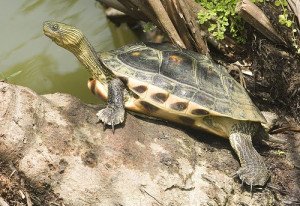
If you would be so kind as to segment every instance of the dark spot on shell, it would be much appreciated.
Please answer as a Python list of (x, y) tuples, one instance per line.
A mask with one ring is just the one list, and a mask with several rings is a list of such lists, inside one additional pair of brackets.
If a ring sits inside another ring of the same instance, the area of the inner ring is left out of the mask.
[(147, 111), (151, 113), (154, 112), (158, 111), (159, 109), (159, 108), (145, 101), (141, 101), (140, 103)]
[(195, 121), (194, 119), (184, 116), (178, 116), (178, 117), (184, 124), (193, 125)]
[(133, 93), (133, 97), (136, 99), (139, 99), (139, 96), (137, 94)]
[(156, 93), (152, 95), (151, 94), (151, 98), (156, 101), (160, 103), (164, 103), (168, 98), (169, 95), (165, 93)]
[(118, 78), (123, 82), (123, 83), (127, 85), (128, 81), (128, 77), (122, 76)]
[(139, 93), (143, 93), (148, 89), (147, 86), (143, 85), (138, 86), (134, 87), (133, 86), (133, 90)]
[(174, 110), (181, 111), (185, 110), (187, 108), (188, 104), (187, 102), (178, 102), (171, 104), (170, 107), (171, 108)]
[(96, 84), (96, 80), (95, 80), (91, 78), (89, 78), (88, 82), (89, 80), (89, 89), (95, 96), (96, 93), (95, 88)]
[(206, 110), (202, 109), (195, 109), (191, 111), (192, 114), (197, 115), (207, 115), (210, 113)]

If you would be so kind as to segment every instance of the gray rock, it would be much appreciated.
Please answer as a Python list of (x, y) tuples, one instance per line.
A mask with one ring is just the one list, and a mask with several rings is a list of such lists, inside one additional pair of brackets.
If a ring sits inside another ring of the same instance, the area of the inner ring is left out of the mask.
[(0, 153), (2, 161), (16, 162), (15, 167), (18, 172), (23, 174), (28, 182), (38, 190), (43, 190), (46, 184), (55, 195), (59, 197), (64, 205), (189, 205), (275, 205), (280, 203), (275, 198), (275, 193), (266, 188), (252, 194), (245, 189), (241, 188), (240, 182), (236, 181), (230, 177), (240, 166), (231, 149), (228, 141), (205, 133), (198, 132), (169, 123), (138, 118), (127, 113), (125, 124), (117, 128), (114, 135), (109, 127), (104, 132), (101, 124), (96, 124), (96, 113), (100, 106), (86, 105), (71, 95), (57, 93), (39, 96), (28, 88), (0, 82)]

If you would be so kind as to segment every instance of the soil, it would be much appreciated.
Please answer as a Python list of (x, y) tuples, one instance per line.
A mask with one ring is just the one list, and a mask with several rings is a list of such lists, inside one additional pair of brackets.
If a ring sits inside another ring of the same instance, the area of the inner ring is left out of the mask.
[[(11, 206), (25, 206), (36, 205), (40, 206), (53, 205), (60, 205), (61, 202), (58, 196), (51, 191), (50, 187), (46, 185), (42, 188), (33, 185), (27, 182), (24, 176), (15, 169), (12, 163), (7, 163), (2, 162), (0, 166), (0, 205), (5, 206), (3, 202), (5, 202)], [(2, 203), (1, 201), (2, 197)]]
[[(299, 27), (296, 22), (291, 28), (279, 23), (278, 16), (283, 13), (280, 8), (269, 2), (270, 3), (260, 3), (259, 6), (270, 20), (272, 25), (280, 36), (284, 38), (286, 45), (276, 45), (268, 40), (257, 31), (248, 26), (248, 39), (246, 47), (248, 52), (248, 59), (251, 64), (251, 70), (254, 74), (254, 78), (247, 78), (246, 81), (249, 92), (254, 102), (258, 105), (261, 110), (265, 110), (272, 111), (282, 116), (290, 119), (292, 125), (296, 125), (300, 123), (300, 56), (293, 45), (293, 40), (300, 46), (300, 40), (298, 32), (293, 35), (292, 30)], [(288, 10), (289, 16), (293, 16), (293, 14)]]

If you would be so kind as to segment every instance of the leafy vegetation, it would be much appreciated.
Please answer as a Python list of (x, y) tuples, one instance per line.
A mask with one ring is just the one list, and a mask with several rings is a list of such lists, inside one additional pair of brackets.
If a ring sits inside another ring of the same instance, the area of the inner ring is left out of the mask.
[(196, 0), (197, 4), (198, 3), (208, 11), (205, 12), (201, 11), (198, 13), (198, 17), (200, 24), (204, 24), (206, 22), (213, 19), (215, 23), (210, 23), (208, 30), (215, 36), (219, 39), (224, 39), (224, 34), (226, 31), (230, 32), (232, 36), (236, 38), (238, 42), (245, 43), (246, 39), (246, 35), (242, 20), (239, 16), (235, 14), (235, 9), (236, 5), (239, 0), (225, 0), (221, 1), (217, 0)]
[[(279, 23), (286, 25), (287, 27), (291, 27), (293, 25), (294, 21), (295, 20), (290, 20), (290, 17), (288, 13), (288, 2), (285, 0), (276, 0), (275, 2), (274, 0), (274, 5), (278, 7), (281, 7), (283, 12), (280, 16), (279, 14)], [(259, 2), (261, 3), (265, 1), (268, 2), (270, 2), (270, 0), (250, 0), (255, 3), (255, 2)]]
[(278, 149), (277, 152), (278, 156), (284, 156), (285, 154), (285, 152)]
[[(285, 0), (275, 0), (274, 3), (275, 6), (280, 7), (281, 7), (282, 12), (283, 13), (278, 16), (278, 20), (280, 24), (284, 25), (289, 28), (291, 28), (292, 43), (293, 47), (297, 50), (297, 53), (300, 53), (300, 49), (297, 43), (296, 35), (297, 31), (294, 27), (295, 26), (294, 24), (295, 16), (294, 14), (290, 15), (288, 11), (288, 2)], [(252, 2), (265, 2), (263, 1), (271, 2), (271, 0), (252, 0)]]
[[(211, 33), (219, 39), (224, 39), (225, 32), (229, 32), (232, 36), (236, 38), (238, 42), (245, 43), (246, 41), (246, 32), (242, 21), (239, 15), (235, 15), (235, 7), (239, 0), (226, 0), (222, 1), (216, 0), (194, 0), (207, 10), (205, 11), (207, 12), (201, 11), (198, 14), (199, 23), (203, 24), (211, 20), (208, 29)], [(292, 37), (293, 47), (296, 48), (298, 53), (300, 53), (300, 49), (295, 38), (297, 30), (294, 27), (294, 16), (291, 16), (288, 11), (288, 4), (286, 0), (251, 0), (252, 2), (257, 3), (267, 2), (270, 3), (274, 3), (275, 6), (280, 7), (283, 13), (278, 16), (279, 23), (284, 25), (287, 27), (292, 29)]]
[(151, 31), (155, 29), (157, 26), (152, 22), (147, 22), (143, 29), (143, 32)]

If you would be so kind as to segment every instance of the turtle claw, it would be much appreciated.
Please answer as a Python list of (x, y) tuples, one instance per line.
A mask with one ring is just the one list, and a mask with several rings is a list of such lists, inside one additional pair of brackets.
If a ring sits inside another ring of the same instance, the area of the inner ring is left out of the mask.
[(241, 181), (242, 181), (241, 186), (243, 187), (245, 179), (246, 178), (242, 178)]
[(269, 175), (268, 171), (266, 167), (253, 167), (249, 166), (245, 165), (247, 166), (242, 167), (237, 171), (237, 175), (238, 175), (242, 182), (242, 186), (245, 183), (250, 186), (250, 190), (252, 193), (253, 186), (264, 186), (267, 181), (269, 177)]
[(237, 172), (235, 172), (230, 175), (229, 176), (229, 177), (234, 178), (238, 176)]
[(115, 128), (114, 130), (114, 125), (113, 121), (111, 125), (112, 127), (112, 132), (114, 135)]
[(243, 185), (245, 184), (250, 186), (250, 191), (252, 194), (254, 187), (255, 186), (264, 186), (265, 182), (268, 180), (269, 176), (268, 172), (265, 168), (255, 169), (248, 167), (241, 167), (238, 171), (231, 174), (230, 177), (232, 178), (239, 177), (241, 181), (241, 187), (245, 186)]
[(124, 121), (125, 111), (123, 108), (117, 108), (108, 106), (107, 108), (100, 110), (97, 114), (98, 120), (99, 118), (98, 122), (103, 122), (103, 129), (105, 130), (106, 125), (111, 125), (112, 129), (113, 134), (114, 133), (115, 127), (115, 125), (122, 123)]

